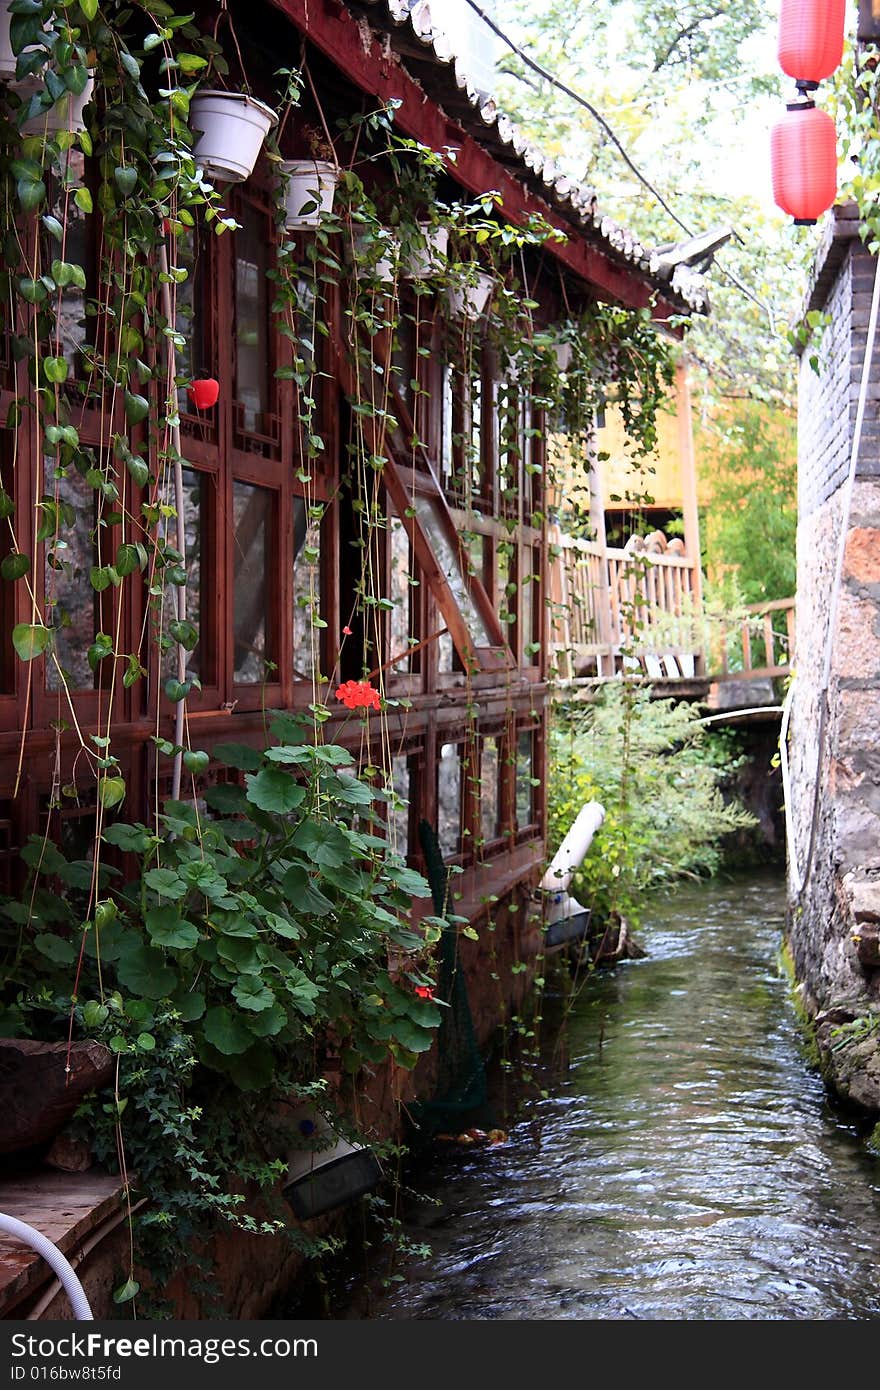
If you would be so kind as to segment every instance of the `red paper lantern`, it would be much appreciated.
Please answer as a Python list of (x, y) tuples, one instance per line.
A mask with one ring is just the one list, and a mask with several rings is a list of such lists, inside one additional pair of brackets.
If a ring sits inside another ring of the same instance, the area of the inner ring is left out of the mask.
[(773, 193), (776, 204), (800, 225), (814, 223), (834, 202), (837, 190), (837, 157), (835, 124), (828, 114), (809, 102), (788, 105), (785, 117), (774, 126), (771, 135), (771, 157)]
[(795, 79), (801, 89), (812, 89), (836, 70), (842, 58), (846, 10), (846, 0), (781, 0), (778, 46), (778, 60), (783, 72)]
[(205, 410), (211, 408), (216, 404), (219, 397), (219, 382), (211, 377), (194, 381), (187, 389), (188, 396), (198, 410)]

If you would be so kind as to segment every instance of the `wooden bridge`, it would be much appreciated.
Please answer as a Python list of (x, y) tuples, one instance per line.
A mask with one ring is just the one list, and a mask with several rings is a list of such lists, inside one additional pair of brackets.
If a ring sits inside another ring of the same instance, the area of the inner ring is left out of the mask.
[(777, 704), (771, 681), (790, 674), (794, 650), (795, 598), (754, 605), (733, 616), (712, 613), (703, 603), (696, 564), (687, 554), (619, 549), (568, 536), (558, 528), (551, 528), (549, 576), (551, 647), (556, 678), (566, 686), (592, 685), (610, 678), (624, 668), (643, 674), (658, 696), (675, 694), (730, 708), (751, 704)]

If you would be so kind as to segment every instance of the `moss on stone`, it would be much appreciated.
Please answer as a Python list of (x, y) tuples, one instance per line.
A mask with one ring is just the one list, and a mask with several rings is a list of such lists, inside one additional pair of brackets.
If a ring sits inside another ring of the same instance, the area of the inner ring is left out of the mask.
[(804, 1003), (798, 984), (793, 956), (788, 941), (784, 939), (780, 945), (777, 955), (777, 965), (780, 973), (787, 981), (787, 993), (797, 1021), (808, 1061), (825, 1075), (825, 1069), (816, 1037), (815, 1025)]

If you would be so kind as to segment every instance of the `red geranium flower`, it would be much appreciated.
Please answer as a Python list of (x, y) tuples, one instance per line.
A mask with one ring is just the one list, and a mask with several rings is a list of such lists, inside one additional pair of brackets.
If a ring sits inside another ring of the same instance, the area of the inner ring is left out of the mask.
[(367, 681), (347, 681), (338, 687), (335, 693), (337, 698), (350, 710), (361, 709), (380, 709), (380, 695)]
[(434, 1001), (434, 991), (432, 987), (419, 985), (414, 988), (415, 995), (422, 1000)]
[(347, 636), (353, 635), (352, 632), (351, 626), (345, 625), (342, 630), (343, 634)]

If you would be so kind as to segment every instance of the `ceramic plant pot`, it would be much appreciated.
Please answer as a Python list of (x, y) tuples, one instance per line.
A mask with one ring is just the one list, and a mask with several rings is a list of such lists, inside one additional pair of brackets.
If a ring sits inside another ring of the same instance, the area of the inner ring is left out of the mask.
[(475, 282), (447, 289), (447, 300), (451, 314), (456, 318), (464, 318), (470, 321), (477, 321), (485, 311), (494, 285), (493, 277), (483, 272), (477, 272)]
[(424, 280), (440, 273), (445, 265), (448, 247), (448, 229), (444, 227), (433, 227), (428, 224), (420, 224), (420, 232), (424, 242), (424, 246), (411, 246), (402, 269), (406, 278), (414, 280)]
[[(23, 122), (21, 130), (24, 135), (39, 135), (49, 138), (61, 132), (79, 133), (86, 129), (84, 116), (85, 110), (92, 98), (94, 89), (94, 80), (91, 73), (81, 93), (66, 92), (49, 108)], [(16, 85), (23, 100), (27, 100), (34, 91), (42, 88), (42, 83), (37, 78), (29, 78)]]
[(197, 166), (218, 182), (232, 183), (243, 182), (252, 174), (267, 134), (277, 123), (277, 115), (268, 105), (245, 93), (210, 90), (197, 93), (190, 104), (190, 123), (195, 139), (193, 154)]
[(16, 72), (16, 57), (12, 49), (10, 36), (11, 16), (9, 9), (10, 0), (0, 0), (0, 81), (8, 81), (15, 78)]
[(332, 211), (333, 200), (338, 177), (336, 166), (328, 160), (308, 159), (284, 161), (280, 167), (287, 179), (284, 195), (286, 230), (296, 230), (319, 225), (322, 218)]

